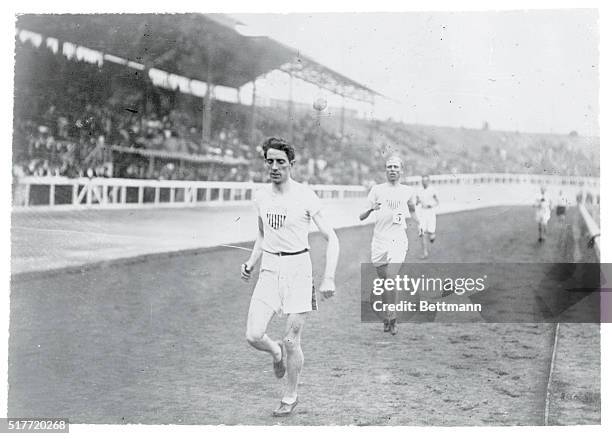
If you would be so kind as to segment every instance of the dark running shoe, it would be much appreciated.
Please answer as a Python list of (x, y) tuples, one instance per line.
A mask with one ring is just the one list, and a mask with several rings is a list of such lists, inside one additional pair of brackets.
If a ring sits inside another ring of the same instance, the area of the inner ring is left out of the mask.
[(384, 322), (384, 332), (390, 332), (390, 324), (389, 320), (385, 319)]
[(390, 322), (390, 329), (391, 335), (395, 335), (398, 333), (398, 329), (396, 319), (392, 319)]
[(273, 360), (273, 369), (276, 377), (280, 379), (281, 378), (285, 375), (286, 370), (286, 366), (285, 353), (284, 344), (280, 342), (277, 342), (281, 350), (281, 360), (277, 362)]
[(291, 404), (286, 403), (281, 400), (279, 407), (275, 410), (272, 412), (273, 417), (285, 417), (290, 415), (294, 410), (298, 403), (298, 399), (296, 398), (295, 402)]

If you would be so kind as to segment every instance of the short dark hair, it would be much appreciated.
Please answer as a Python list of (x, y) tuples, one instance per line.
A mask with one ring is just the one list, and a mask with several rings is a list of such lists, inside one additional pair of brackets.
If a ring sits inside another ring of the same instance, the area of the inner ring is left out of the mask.
[(267, 151), (270, 149), (276, 149), (285, 152), (289, 161), (292, 162), (295, 158), (295, 150), (293, 146), (289, 142), (279, 137), (270, 137), (263, 142), (262, 146), (264, 158), (267, 158)]

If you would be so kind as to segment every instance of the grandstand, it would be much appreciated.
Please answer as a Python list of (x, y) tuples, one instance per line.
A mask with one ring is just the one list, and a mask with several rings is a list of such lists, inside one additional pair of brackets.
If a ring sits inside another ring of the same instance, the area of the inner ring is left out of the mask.
[[(332, 91), (356, 99), (366, 99), (375, 92), (303, 56), (297, 57), (297, 51), (265, 38), (247, 38), (236, 32), (226, 17), (215, 15), (181, 14), (169, 16), (147, 15), (95, 16), (20, 16), (17, 26), (14, 162), (17, 174), (35, 175), (90, 176), (160, 179), (207, 180), (230, 179), (234, 181), (262, 179), (256, 170), (260, 156), (256, 146), (267, 132), (278, 128), (265, 117), (257, 117), (256, 96), (254, 87), (251, 106), (240, 103), (240, 87), (271, 69), (278, 69)], [(218, 95), (227, 95), (233, 89), (236, 99), (214, 99)], [(163, 152), (156, 154), (129, 151), (125, 148)], [(254, 52), (260, 55), (255, 66), (250, 60)], [(169, 43), (170, 35), (186, 47)], [(122, 42), (127, 40), (135, 42), (129, 49)], [(139, 34), (144, 29), (155, 29), (150, 33)], [(197, 26), (198, 34), (189, 34)]]
[[(531, 134), (472, 129), (409, 125), (394, 121), (364, 120), (347, 111), (319, 114), (288, 101), (286, 110), (277, 103), (269, 107), (258, 106), (254, 88), (250, 106), (240, 101), (240, 86), (275, 68), (350, 98), (372, 102), (377, 93), (303, 56), (296, 62), (296, 51), (266, 38), (244, 37), (234, 30), (236, 23), (221, 15), (182, 14), (170, 16), (69, 16), (21, 16), (17, 22), (13, 159), (15, 176), (111, 177), (158, 180), (265, 181), (258, 145), (269, 134), (286, 136), (298, 146), (298, 180), (326, 184), (366, 184), (381, 177), (371, 159), (390, 146), (404, 156), (408, 165), (407, 174), (446, 174), (491, 172), (599, 176), (599, 139), (573, 135)], [(262, 54), (255, 67), (245, 52), (250, 49)], [(167, 43), (170, 37), (185, 44), (181, 49)], [(195, 26), (204, 30), (203, 35), (188, 33)], [(150, 30), (137, 39), (134, 29)], [(208, 60), (215, 56), (225, 62), (213, 64)], [(120, 43), (126, 40), (135, 41), (129, 48)]]

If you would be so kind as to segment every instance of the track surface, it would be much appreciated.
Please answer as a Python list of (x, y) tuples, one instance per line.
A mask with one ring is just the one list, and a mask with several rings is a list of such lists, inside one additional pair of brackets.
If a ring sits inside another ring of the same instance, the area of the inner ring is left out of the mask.
[[(206, 206), (175, 208), (77, 210), (73, 211), (42, 211), (38, 210), (11, 212), (11, 273), (17, 274), (56, 270), (62, 271), (69, 266), (74, 268), (118, 259), (203, 248), (251, 240), (258, 230), (255, 212), (251, 203), (241, 205), (227, 206)], [(359, 197), (340, 200), (323, 200), (325, 214), (334, 228), (360, 225), (358, 217), (365, 207), (365, 201)], [(439, 211), (445, 213), (487, 207), (487, 200), (478, 200), (479, 193), (475, 193), (470, 201), (445, 201)], [(496, 188), (488, 188), (489, 193)]]
[[(402, 324), (396, 338), (383, 333), (379, 324), (360, 324), (359, 262), (368, 261), (371, 226), (340, 230), (341, 254), (337, 277), (338, 295), (309, 317), (302, 342), (306, 360), (301, 380), (300, 404), (295, 415), (279, 422), (269, 416), (280, 395), (281, 383), (274, 378), (269, 357), (250, 348), (244, 339), (244, 327), (252, 285), (241, 283), (237, 272), (248, 253), (234, 249), (215, 249), (198, 254), (152, 258), (144, 262), (116, 265), (34, 279), (15, 280), (12, 285), (9, 351), (9, 417), (68, 417), (72, 423), (296, 424), (301, 425), (537, 425), (542, 424), (554, 324)], [(555, 262), (574, 260), (576, 250), (566, 238), (567, 227), (553, 221), (549, 241), (539, 246), (531, 208), (492, 208), (440, 216), (439, 234), (429, 262)], [(599, 337), (592, 334), (581, 339), (586, 354), (597, 360), (590, 362), (590, 391), (599, 394)], [(323, 241), (316, 235), (311, 237), (314, 275), (319, 280), (323, 266)], [(408, 262), (417, 261), (416, 229), (411, 229)], [(284, 321), (275, 320), (269, 330), (274, 337), (280, 337)], [(593, 402), (592, 417), (583, 422), (599, 422), (599, 406)]]

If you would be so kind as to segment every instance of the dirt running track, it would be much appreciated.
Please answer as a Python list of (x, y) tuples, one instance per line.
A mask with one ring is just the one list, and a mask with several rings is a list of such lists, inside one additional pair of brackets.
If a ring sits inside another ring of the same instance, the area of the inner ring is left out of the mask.
[[(249, 348), (244, 338), (245, 320), (252, 286), (239, 281), (239, 267), (248, 254), (238, 249), (217, 248), (170, 257), (157, 256), (135, 262), (49, 276), (13, 279), (11, 297), (8, 415), (12, 417), (68, 417), (72, 423), (220, 424), (377, 425), (542, 425), (554, 324), (402, 324), (396, 338), (383, 333), (379, 324), (360, 324), (359, 262), (369, 260), (370, 226), (339, 230), (341, 253), (337, 279), (338, 295), (310, 317), (302, 340), (305, 359), (298, 410), (291, 418), (279, 421), (269, 417), (278, 400), (282, 384), (274, 378), (269, 357)], [(537, 244), (531, 208), (494, 208), (440, 216), (439, 236), (429, 262), (559, 262), (572, 260), (577, 254), (567, 227), (553, 220), (551, 238), (543, 245)], [(581, 376), (591, 397), (578, 423), (599, 423), (599, 329), (592, 325), (578, 341), (589, 361)], [(317, 235), (311, 237), (316, 278), (320, 278), (323, 266), (323, 240)], [(416, 229), (412, 228), (409, 261), (417, 261)], [(281, 334), (282, 322), (274, 321), (270, 331), (276, 338)], [(556, 405), (552, 416), (563, 411)]]

